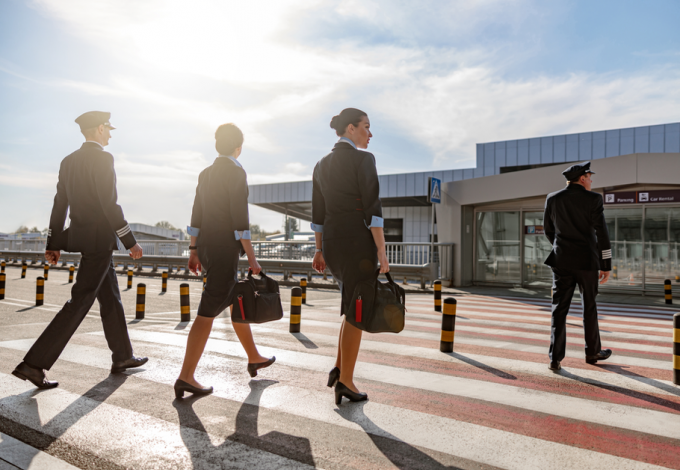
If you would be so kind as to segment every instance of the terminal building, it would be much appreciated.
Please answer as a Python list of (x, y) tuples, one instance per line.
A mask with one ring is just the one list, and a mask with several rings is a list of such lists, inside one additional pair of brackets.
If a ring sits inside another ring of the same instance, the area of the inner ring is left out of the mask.
[[(432, 209), (427, 197), (427, 179), (431, 177), (442, 179), (442, 202), (436, 205), (434, 242), (453, 243), (451, 268), (448, 280), (452, 286), (489, 285), (524, 287), (549, 287), (552, 272), (543, 263), (551, 247), (543, 233), (543, 209), (546, 195), (564, 187), (566, 181), (560, 172), (572, 163), (591, 160), (594, 173), (592, 190), (602, 194), (605, 202), (605, 214), (611, 239), (614, 270), (608, 288), (640, 291), (661, 289), (665, 279), (680, 279), (679, 247), (680, 243), (680, 123), (668, 124), (476, 144), (476, 168), (380, 175), (380, 189), (387, 242), (408, 244), (427, 243), (432, 240)], [(311, 220), (312, 181), (250, 185), (249, 203), (307, 221)]]

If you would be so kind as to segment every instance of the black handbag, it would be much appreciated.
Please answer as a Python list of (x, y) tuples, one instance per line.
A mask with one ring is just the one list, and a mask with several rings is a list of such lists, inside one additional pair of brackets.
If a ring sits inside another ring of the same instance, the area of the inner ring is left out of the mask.
[(283, 312), (278, 283), (261, 272), (260, 279), (254, 278), (251, 271), (249, 271), (246, 279), (239, 281), (234, 288), (233, 293), (233, 303), (234, 307), (231, 317), (232, 322), (237, 323), (264, 323), (279, 320), (283, 317)]
[(389, 282), (383, 283), (378, 280), (379, 270), (377, 270), (374, 279), (360, 282), (356, 287), (345, 319), (352, 325), (364, 331), (371, 333), (381, 333), (385, 332), (398, 333), (403, 330), (405, 321), (405, 292), (403, 288), (394, 283), (389, 272), (385, 274)]

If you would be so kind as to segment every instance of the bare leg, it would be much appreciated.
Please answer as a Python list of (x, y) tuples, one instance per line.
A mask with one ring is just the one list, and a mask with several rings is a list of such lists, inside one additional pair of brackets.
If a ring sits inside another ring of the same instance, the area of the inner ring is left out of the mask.
[[(261, 356), (254, 341), (250, 325), (246, 323), (232, 323), (233, 328), (248, 357), (248, 363), (260, 363), (265, 362), (270, 359), (262, 356)], [(233, 311), (233, 305), (229, 307)]]
[(344, 323), (345, 325), (344, 316), (343, 318), (339, 334), (338, 345), (338, 350), (335, 365), (339, 370), (341, 365), (342, 350), (341, 346), (343, 333)]
[(203, 353), (212, 328), (213, 318), (197, 316), (188, 335), (186, 351), (184, 360), (180, 374), (179, 379), (196, 387), (203, 387), (195, 380), (194, 376), (197, 365)]
[(341, 357), (340, 376), (339, 381), (353, 391), (358, 392), (358, 390), (353, 383), (353, 375), (361, 341), (363, 331), (346, 322), (343, 323), (342, 336), (340, 341)]

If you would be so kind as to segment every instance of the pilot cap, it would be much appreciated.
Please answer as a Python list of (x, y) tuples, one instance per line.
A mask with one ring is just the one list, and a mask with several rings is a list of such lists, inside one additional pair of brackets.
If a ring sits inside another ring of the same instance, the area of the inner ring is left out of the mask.
[(590, 161), (582, 163), (573, 165), (566, 169), (562, 173), (568, 181), (572, 181), (579, 178), (579, 177), (588, 173), (595, 174), (590, 168), (591, 163)]
[(90, 111), (83, 114), (74, 120), (80, 127), (81, 131), (87, 129), (93, 128), (103, 124), (111, 129), (116, 129), (111, 125), (109, 121), (111, 113), (109, 112), (94, 111)]

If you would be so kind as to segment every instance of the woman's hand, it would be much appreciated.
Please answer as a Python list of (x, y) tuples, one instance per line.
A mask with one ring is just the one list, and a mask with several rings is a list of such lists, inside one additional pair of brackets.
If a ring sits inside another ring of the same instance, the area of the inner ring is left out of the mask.
[(202, 267), (198, 257), (197, 252), (196, 250), (190, 250), (190, 255), (188, 263), (188, 267), (190, 271), (197, 275), (199, 275), (202, 270)]
[(324, 272), (326, 268), (326, 263), (322, 252), (318, 251), (315, 255), (312, 264), (313, 268), (320, 274)]
[(378, 260), (380, 265), (380, 273), (384, 274), (385, 273), (389, 272), (389, 265), (386, 253), (385, 251), (381, 251), (378, 256)]
[(250, 269), (255, 275), (260, 274), (261, 270), (261, 267), (258, 262), (254, 256), (250, 257), (248, 257), (248, 261), (249, 263)]

